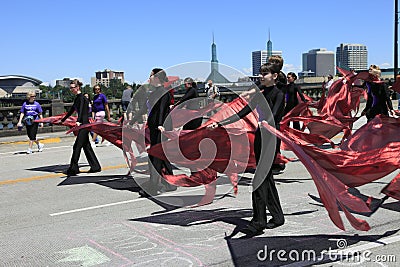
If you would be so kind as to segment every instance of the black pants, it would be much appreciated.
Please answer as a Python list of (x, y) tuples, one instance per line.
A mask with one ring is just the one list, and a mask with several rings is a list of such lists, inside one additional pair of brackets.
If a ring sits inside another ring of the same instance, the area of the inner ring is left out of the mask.
[(35, 141), (37, 138), (36, 137), (38, 130), (38, 126), (39, 124), (35, 122), (31, 125), (26, 125), (27, 134), (28, 136), (30, 141)]
[[(149, 165), (150, 177), (149, 183), (142, 184), (142, 186), (148, 194), (155, 195), (159, 191), (165, 190), (167, 191), (177, 187), (170, 184), (162, 178), (162, 173), (169, 174), (173, 174), (172, 166), (170, 162), (156, 157), (151, 155), (148, 155), (149, 160), (148, 161)], [(151, 146), (161, 143), (161, 132), (157, 129), (150, 129), (150, 136)]]
[(389, 116), (388, 110), (385, 103), (384, 105), (376, 105), (371, 107), (366, 113), (367, 120), (368, 122), (373, 119), (376, 115), (383, 114), (381, 115)]
[[(282, 209), (280, 203), (279, 197), (274, 180), (271, 167), (268, 172), (267, 170), (265, 176), (261, 184), (253, 191), (252, 195), (253, 217), (252, 222), (258, 226), (265, 227), (267, 222), (267, 217), (266, 208), (268, 208), (273, 220), (277, 223), (284, 223), (284, 217)], [(255, 134), (254, 147), (255, 154), (257, 166), (260, 164), (266, 164), (258, 161), (262, 161), (261, 154), (262, 150), (261, 143), (261, 131), (266, 131), (265, 129), (261, 130), (258, 128)]]
[[(293, 121), (292, 124), (294, 129), (300, 130), (301, 129), (300, 126), (300, 122), (298, 121)], [(293, 106), (288, 107), (290, 106), (286, 106), (285, 110), (284, 111), (284, 115), (285, 115), (291, 111), (297, 104)], [(288, 126), (290, 126), (290, 121), (289, 124)]]
[(123, 112), (127, 111), (127, 109), (129, 105), (130, 101), (121, 101), (122, 107)]
[(101, 167), (89, 141), (89, 131), (86, 129), (80, 129), (76, 138), (75, 142), (73, 146), (73, 152), (69, 168), (69, 171), (72, 172), (78, 173), (79, 172), (79, 168), (78, 163), (80, 156), (82, 148), (83, 148), (86, 157), (91, 169), (95, 171), (97, 171), (101, 170)]

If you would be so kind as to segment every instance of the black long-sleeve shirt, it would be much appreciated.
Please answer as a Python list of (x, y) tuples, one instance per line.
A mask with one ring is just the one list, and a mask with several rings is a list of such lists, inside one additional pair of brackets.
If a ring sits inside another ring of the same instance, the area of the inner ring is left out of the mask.
[(140, 116), (145, 114), (148, 110), (148, 118), (147, 122), (148, 128), (155, 131), (158, 127), (163, 125), (167, 116), (168, 116), (170, 110), (169, 106), (171, 101), (171, 96), (168, 91), (162, 86), (159, 87), (152, 87), (151, 92), (148, 97), (145, 105), (143, 105), (141, 109), (136, 113), (132, 120), (134, 122), (138, 120)]
[[(175, 105), (178, 105), (187, 101), (198, 97), (198, 93), (197, 88), (193, 87), (189, 87), (191, 88), (188, 88), (185, 94)], [(201, 107), (200, 106), (198, 101), (190, 101), (186, 106), (187, 109), (196, 110), (197, 110)]]
[(366, 105), (365, 110), (366, 111), (374, 107), (376, 115), (377, 114), (381, 114), (388, 115), (388, 110), (393, 110), (393, 106), (391, 101), (390, 99), (390, 95), (388, 91), (385, 87), (383, 83), (372, 82), (368, 82), (366, 83), (368, 90), (368, 96)]
[(287, 87), (285, 88), (284, 89), (286, 103), (285, 110), (284, 114), (286, 114), (294, 108), (299, 102), (297, 96), (298, 94), (303, 102), (305, 102), (306, 101), (304, 96), (299, 87), (299, 86), (293, 83), (291, 83), (285, 86)]
[[(275, 86), (270, 87), (261, 87), (262, 92), (261, 93), (264, 97), (267, 102), (272, 113), (275, 125), (279, 128), (279, 124), (283, 116), (284, 106), (284, 93)], [(237, 113), (226, 119), (220, 122), (221, 125), (226, 125), (234, 122), (238, 120), (243, 118), (251, 112), (256, 108), (260, 116), (260, 120), (266, 120), (270, 125), (272, 117), (267, 117), (269, 110), (263, 104), (263, 98), (257, 93), (244, 108)]]
[(76, 111), (78, 115), (77, 123), (78, 122), (82, 124), (86, 124), (89, 123), (89, 115), (88, 117), (89, 111), (89, 100), (81, 93), (80, 93), (76, 95), (76, 96), (73, 104), (68, 112), (61, 121), (63, 122)]

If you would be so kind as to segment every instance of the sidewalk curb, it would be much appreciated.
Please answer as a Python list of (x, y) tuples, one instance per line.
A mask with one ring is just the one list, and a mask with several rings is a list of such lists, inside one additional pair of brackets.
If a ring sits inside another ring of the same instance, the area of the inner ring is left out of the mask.
[[(44, 137), (38, 136), (37, 139), (39, 141), (42, 143), (48, 144), (51, 143), (57, 143), (61, 142), (61, 139), (70, 138), (75, 138), (75, 136), (73, 135), (68, 134), (68, 135), (64, 132), (60, 132), (60, 133), (54, 136), (48, 136)], [(1, 139), (9, 139), (7, 138), (0, 138), (0, 145), (11, 145), (28, 144), (29, 142), (28, 138), (25, 134), (24, 136), (18, 136), (18, 140), (1, 141)]]

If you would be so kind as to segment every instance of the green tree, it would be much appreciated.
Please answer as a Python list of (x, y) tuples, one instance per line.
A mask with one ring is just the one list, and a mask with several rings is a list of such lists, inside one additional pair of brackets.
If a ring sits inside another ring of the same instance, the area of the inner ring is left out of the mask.
[(49, 86), (42, 85), (39, 85), (39, 90), (41, 90), (41, 98), (51, 99), (53, 98), (52, 95), (52, 88), (49, 84)]
[[(125, 84), (122, 84), (121, 80), (119, 79), (112, 79), (110, 80), (109, 89), (110, 97), (113, 98), (120, 98), (122, 97), (122, 93), (125, 88)], [(107, 97), (109, 97), (108, 94)]]

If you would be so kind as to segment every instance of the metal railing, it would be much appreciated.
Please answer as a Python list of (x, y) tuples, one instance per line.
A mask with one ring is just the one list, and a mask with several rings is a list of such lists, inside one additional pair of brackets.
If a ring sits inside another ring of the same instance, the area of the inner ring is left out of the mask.
[[(21, 105), (12, 105), (9, 101), (4, 105), (0, 105), (0, 136), (4, 135), (8, 130), (10, 135), (17, 135), (19, 134), (16, 126), (18, 122), (20, 114)], [(41, 105), (43, 112), (43, 116), (46, 117), (57, 115), (69, 110), (73, 103), (64, 103), (59, 100), (53, 100), (50, 104), (48, 99), (42, 101), (46, 103)], [(113, 120), (117, 120), (123, 115), (121, 101), (120, 99), (112, 99), (108, 101), (110, 109), (110, 113)], [(322, 88), (320, 84), (314, 85), (302, 85), (301, 87), (303, 92), (309, 96), (317, 99), (321, 96)], [(228, 91), (220, 93), (219, 100), (223, 102), (229, 102), (236, 98), (241, 91)], [(38, 131), (44, 132), (64, 130), (67, 128), (61, 126), (46, 125)], [(177, 102), (183, 95), (182, 92), (174, 95)], [(206, 93), (200, 93), (199, 97), (206, 97)], [(5, 103), (0, 98), (0, 103)], [(36, 100), (41, 103), (40, 99)]]

